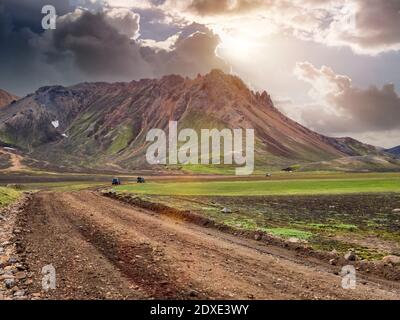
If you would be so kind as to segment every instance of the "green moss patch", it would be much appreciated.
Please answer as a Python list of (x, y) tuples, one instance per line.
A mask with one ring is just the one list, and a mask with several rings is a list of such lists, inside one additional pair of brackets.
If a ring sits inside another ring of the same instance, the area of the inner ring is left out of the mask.
[(11, 188), (8, 188), (0, 187), (0, 207), (3, 207), (8, 205), (14, 201), (17, 200), (21, 193), (18, 191)]
[(296, 229), (284, 228), (262, 228), (261, 230), (271, 234), (275, 236), (287, 239), (290, 238), (296, 238), (302, 240), (307, 240), (309, 239), (314, 235), (310, 232)]

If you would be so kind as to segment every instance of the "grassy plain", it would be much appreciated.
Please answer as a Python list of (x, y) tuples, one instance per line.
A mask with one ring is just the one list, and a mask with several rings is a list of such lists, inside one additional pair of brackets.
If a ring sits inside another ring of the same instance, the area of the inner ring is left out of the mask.
[(260, 180), (243, 180), (238, 179), (230, 181), (212, 181), (202, 182), (198, 181), (190, 182), (152, 182), (144, 184), (135, 184), (125, 185), (115, 188), (119, 191), (141, 194), (164, 195), (199, 196), (255, 196), (278, 195), (309, 195), (342, 194), (369, 193), (385, 193), (389, 192), (400, 193), (400, 174), (394, 174), (380, 173), (374, 174), (318, 174), (308, 174), (289, 174), (285, 177), (281, 175), (271, 179), (267, 178)]

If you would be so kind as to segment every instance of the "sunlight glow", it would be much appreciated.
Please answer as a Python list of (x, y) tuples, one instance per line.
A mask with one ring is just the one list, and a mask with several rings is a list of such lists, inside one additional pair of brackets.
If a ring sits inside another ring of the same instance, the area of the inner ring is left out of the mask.
[(221, 43), (218, 48), (218, 52), (227, 57), (238, 60), (242, 60), (250, 58), (254, 52), (262, 46), (258, 43), (250, 40), (240, 36), (222, 36)]

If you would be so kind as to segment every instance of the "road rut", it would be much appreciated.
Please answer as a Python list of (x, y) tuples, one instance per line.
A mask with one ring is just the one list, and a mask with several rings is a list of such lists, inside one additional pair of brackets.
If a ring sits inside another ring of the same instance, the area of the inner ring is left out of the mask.
[(346, 290), (341, 287), (341, 277), (333, 273), (332, 268), (304, 261), (294, 253), (288, 254), (283, 248), (269, 248), (256, 241), (236, 237), (222, 232), (181, 221), (110, 199), (91, 191), (74, 192), (42, 192), (34, 194), (31, 202), (26, 208), (20, 221), (21, 227), (28, 230), (22, 234), (20, 239), (25, 263), (34, 274), (33, 282), (29, 289), (31, 294), (41, 292), (42, 267), (51, 263), (55, 268), (57, 276), (57, 289), (41, 295), (47, 299), (399, 299), (398, 287), (359, 279), (356, 290)]

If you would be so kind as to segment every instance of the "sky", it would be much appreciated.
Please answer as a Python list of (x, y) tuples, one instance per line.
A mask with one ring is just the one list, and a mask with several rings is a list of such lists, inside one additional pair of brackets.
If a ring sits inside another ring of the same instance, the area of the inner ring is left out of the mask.
[[(41, 86), (58, 84), (65, 85), (94, 81), (129, 81), (144, 78), (156, 78), (169, 74), (179, 74), (191, 77), (206, 73), (215, 68), (240, 76), (253, 90), (268, 92), (280, 110), (295, 120), (318, 132), (332, 136), (350, 136), (364, 142), (383, 147), (392, 147), (400, 144), (400, 0), (139, 0), (0, 0), (0, 88), (21, 96), (33, 92)], [(56, 30), (42, 30), (42, 6), (52, 4), (57, 11)]]

